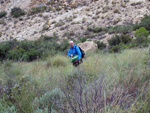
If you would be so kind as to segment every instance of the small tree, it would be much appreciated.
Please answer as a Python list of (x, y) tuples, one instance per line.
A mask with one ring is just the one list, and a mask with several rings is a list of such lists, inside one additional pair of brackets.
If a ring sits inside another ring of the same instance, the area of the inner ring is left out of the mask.
[(136, 38), (137, 43), (143, 43), (148, 41), (149, 31), (144, 28), (145, 27), (139, 27), (141, 28), (137, 29), (134, 35)]

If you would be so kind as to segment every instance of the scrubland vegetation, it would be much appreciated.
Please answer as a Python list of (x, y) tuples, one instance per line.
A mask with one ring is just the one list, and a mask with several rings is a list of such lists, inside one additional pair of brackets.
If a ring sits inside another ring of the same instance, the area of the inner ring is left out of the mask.
[[(119, 19), (114, 21), (113, 26), (109, 26), (105, 28), (101, 27), (88, 27), (84, 35), (76, 35), (73, 31), (63, 33), (67, 38), (75, 41), (76, 44), (90, 39), (103, 34), (115, 34), (107, 41), (109, 46), (102, 42), (96, 40), (98, 47), (97, 51), (87, 52), (82, 64), (76, 68), (72, 66), (70, 59), (66, 55), (67, 51), (69, 48), (68, 40), (64, 40), (60, 43), (56, 42), (60, 39), (55, 32), (53, 36), (42, 36), (38, 39), (33, 41), (26, 40), (22, 41), (18, 41), (14, 39), (9, 41), (0, 42), (0, 112), (9, 113), (102, 113), (149, 113), (150, 111), (149, 105), (150, 105), (150, 46), (149, 32), (150, 28), (150, 15), (146, 15), (141, 20), (141, 22), (136, 24), (131, 23), (126, 25), (115, 25), (121, 20)], [(29, 16), (39, 13), (39, 17), (42, 12), (54, 10), (50, 7), (43, 6), (33, 8), (27, 13), (21, 9), (16, 7), (11, 10), (11, 16), (17, 18), (26, 14)], [(62, 27), (59, 29), (64, 30), (68, 26), (64, 27), (64, 22), (63, 20), (59, 22), (53, 21), (52, 23), (56, 27)], [(103, 9), (102, 13), (106, 13), (111, 8), (106, 6)], [(0, 12), (0, 19), (7, 15), (7, 12)], [(65, 19), (70, 23), (74, 17), (69, 17)], [(120, 13), (119, 9), (115, 9), (113, 13)], [(1, 20), (0, 24), (6, 24), (5, 20)], [(82, 18), (82, 23), (86, 22), (86, 18)], [(43, 31), (49, 29), (45, 26), (43, 26)], [(62, 10), (59, 6), (55, 10), (58, 11)], [(138, 5), (141, 3), (134, 3), (130, 5)], [(72, 5), (72, 8), (77, 8), (77, 5)], [(130, 33), (134, 33), (134, 37), (131, 37)], [(77, 36), (77, 41), (72, 37)], [(92, 19), (96, 19), (100, 17), (97, 16)], [(53, 0), (48, 4), (53, 4)], [(0, 31), (0, 37), (3, 35)], [(88, 7), (87, 11), (91, 11)], [(97, 14), (101, 13), (97, 10)], [(73, 21), (72, 24), (76, 24)]]
[[(68, 39), (74, 40), (76, 44), (79, 43), (84, 42), (92, 37), (94, 38), (95, 35), (99, 35), (107, 33), (116, 33), (116, 35), (113, 35), (111, 39), (107, 40), (109, 45), (108, 48), (105, 43), (98, 41), (94, 42), (98, 44), (98, 48), (101, 50), (107, 48), (107, 52), (119, 52), (124, 49), (135, 48), (141, 48), (141, 46), (146, 47), (150, 40), (148, 37), (150, 28), (149, 24), (150, 20), (150, 16), (149, 15), (145, 15), (145, 16), (142, 20), (141, 18), (141, 23), (137, 24), (122, 25), (118, 25), (114, 26), (115, 27), (110, 26), (106, 28), (98, 27), (92, 28), (88, 27), (85, 35), (75, 35), (73, 31), (64, 33), (65, 34), (63, 35), (68, 37)], [(9, 60), (18, 61), (32, 61), (38, 59), (45, 59), (49, 54), (54, 55), (57, 53), (64, 53), (66, 54), (69, 47), (68, 40), (64, 40), (59, 44), (56, 42), (60, 39), (59, 38), (55, 32), (52, 36), (44, 36), (42, 35), (38, 40), (32, 41), (26, 40), (22, 41), (12, 40), (0, 43), (0, 59), (1, 61), (9, 59)], [(134, 33), (135, 39), (128, 34), (132, 32), (135, 31)], [(60, 26), (65, 23), (61, 22), (60, 23), (56, 23), (55, 26)], [(75, 40), (72, 36), (74, 36), (74, 35), (79, 39)]]
[(1, 82), (0, 89), (0, 108), (1, 112), (12, 112), (10, 113), (23, 112), (43, 113), (50, 112), (55, 113), (82, 112), (90, 113), (92, 112), (96, 113), (103, 112), (107, 113), (114, 112), (124, 113), (127, 112), (147, 113), (150, 111), (149, 107), (150, 101), (150, 92), (149, 87), (150, 71), (147, 67), (147, 58), (149, 57), (146, 52), (142, 49), (133, 49), (129, 50), (124, 50), (120, 53), (104, 53), (100, 51), (92, 52), (87, 53), (83, 63), (78, 68), (74, 68), (67, 57), (60, 54), (54, 56), (50, 56), (43, 60), (37, 60), (29, 63), (23, 62), (12, 62), (8, 60), (3, 62), (0, 67), (0, 74), (1, 72), (0, 81)]

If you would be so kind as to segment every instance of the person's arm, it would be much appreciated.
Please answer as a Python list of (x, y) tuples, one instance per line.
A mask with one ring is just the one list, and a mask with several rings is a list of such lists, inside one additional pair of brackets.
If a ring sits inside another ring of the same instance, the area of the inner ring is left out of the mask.
[(81, 57), (81, 52), (78, 46), (76, 46), (76, 50), (78, 55), (77, 59), (78, 61)]
[(68, 56), (71, 57), (71, 47), (68, 52)]

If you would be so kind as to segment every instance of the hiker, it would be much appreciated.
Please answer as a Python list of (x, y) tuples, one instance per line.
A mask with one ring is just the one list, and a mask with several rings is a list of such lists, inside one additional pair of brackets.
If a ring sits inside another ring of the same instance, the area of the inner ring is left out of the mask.
[(70, 44), (70, 48), (68, 52), (68, 56), (71, 58), (72, 58), (76, 55), (78, 55), (76, 60), (73, 62), (73, 66), (78, 66), (81, 62), (82, 64), (82, 54), (80, 49), (76, 44), (75, 45), (73, 41), (70, 41), (69, 44)]

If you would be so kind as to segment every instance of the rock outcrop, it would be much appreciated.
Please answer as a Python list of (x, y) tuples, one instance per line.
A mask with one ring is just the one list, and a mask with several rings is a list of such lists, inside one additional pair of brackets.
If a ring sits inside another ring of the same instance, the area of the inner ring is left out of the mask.
[(92, 51), (96, 50), (98, 47), (98, 45), (92, 41), (87, 41), (83, 43), (79, 43), (78, 46), (84, 50), (85, 52)]
[[(8, 12), (6, 16), (0, 19), (1, 22), (0, 27), (0, 41), (4, 41), (12, 39), (22, 40), (26, 39), (33, 40), (40, 38), (41, 35), (46, 35), (51, 36), (56, 33), (60, 40), (66, 39), (77, 38), (77, 36), (81, 36), (89, 35), (89, 32), (87, 32), (87, 27), (93, 28), (96, 27), (101, 27), (105, 28), (110, 26), (121, 25), (129, 24), (132, 22), (133, 24), (138, 23), (140, 22), (141, 18), (143, 18), (145, 14), (146, 14), (150, 15), (150, 1), (148, 0), (130, 0), (130, 2), (123, 2), (120, 0), (110, 0), (107, 4), (106, 0), (101, 0), (84, 5), (78, 5), (78, 6), (67, 3), (67, 0), (61, 0), (63, 5), (63, 1), (70, 5), (62, 6), (58, 6), (62, 9), (58, 11), (57, 12), (57, 7), (54, 7), (50, 4), (45, 7), (53, 8), (50, 10), (45, 10), (44, 12), (38, 13), (34, 15), (29, 16), (27, 11), (31, 8), (30, 6), (31, 2), (40, 6), (47, 4), (51, 0), (1, 0), (5, 2), (1, 2), (0, 7), (0, 12), (5, 9), (7, 10), (5, 11), (9, 11), (14, 7), (19, 7), (24, 10), (26, 11), (26, 15), (19, 18), (15, 18), (11, 17), (10, 13)], [(107, 43), (107, 39), (112, 38), (110, 37), (114, 34), (105, 33), (107, 34), (101, 34), (93, 36), (90, 35), (89, 39), (92, 40), (99, 40), (105, 42), (103, 43)], [(88, 0), (73, 0), (72, 4), (75, 4), (77, 2), (86, 1)], [(59, 5), (57, 2), (57, 5), (55, 3), (54, 6), (55, 6)], [(39, 3), (35, 1), (39, 1), (41, 3)], [(140, 2), (142, 3), (136, 3), (138, 2), (136, 1)], [(114, 12), (117, 11), (116, 13)]]

